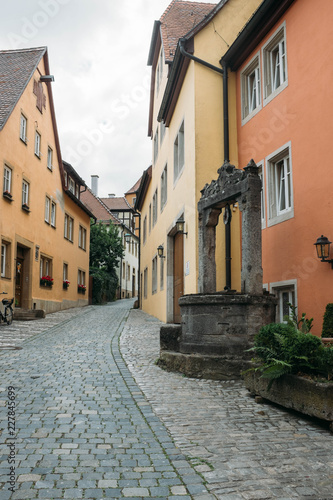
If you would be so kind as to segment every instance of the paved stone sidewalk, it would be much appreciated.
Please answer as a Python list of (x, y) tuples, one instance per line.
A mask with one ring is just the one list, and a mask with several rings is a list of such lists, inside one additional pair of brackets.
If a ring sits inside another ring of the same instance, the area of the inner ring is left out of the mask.
[(197, 472), (201, 473), (206, 481), (208, 490), (219, 499), (229, 500), (272, 499), (288, 500), (296, 498), (322, 500), (333, 500), (333, 435), (325, 428), (311, 420), (273, 405), (257, 405), (240, 382), (225, 382), (190, 379), (174, 373), (167, 373), (154, 364), (159, 355), (159, 322), (141, 311), (132, 310), (120, 340), (121, 351), (137, 383), (152, 406), (153, 410), (169, 430), (177, 447), (182, 451)]
[[(119, 351), (118, 339), (133, 301), (120, 301), (103, 307), (87, 307), (74, 317), (20, 343), (22, 350), (2, 352), (0, 357), (1, 462), (0, 466), (1, 482), (0, 499), (44, 499), (53, 500), (82, 498), (86, 499), (121, 498), (136, 500), (144, 498), (209, 500), (216, 497), (208, 493), (202, 478), (173, 442), (166, 428), (152, 410), (143, 393), (134, 381)], [(6, 405), (10, 400), (9, 385), (15, 388), (15, 405), (16, 437), (10, 436), (7, 424), (13, 411)], [(11, 472), (16, 477), (15, 492), (8, 491)], [(15, 469), (10, 469), (10, 462), (15, 455)]]

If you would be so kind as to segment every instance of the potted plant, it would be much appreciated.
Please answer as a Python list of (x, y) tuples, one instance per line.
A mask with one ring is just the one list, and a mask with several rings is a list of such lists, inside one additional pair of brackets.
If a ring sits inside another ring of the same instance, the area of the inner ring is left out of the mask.
[(28, 205), (29, 204), (23, 203), (22, 205), (22, 209), (28, 212), (30, 211), (30, 209)]
[(69, 286), (70, 282), (68, 280), (64, 280), (63, 283), (63, 289), (67, 290)]
[(6, 189), (3, 193), (3, 196), (9, 200), (12, 201), (12, 194), (7, 190)]
[(52, 287), (53, 283), (53, 278), (49, 277), (51, 276), (45, 275), (47, 276), (43, 276), (40, 280), (40, 285), (43, 286), (48, 287)]
[(78, 284), (78, 293), (80, 293), (85, 294), (86, 290), (86, 286), (81, 284)]

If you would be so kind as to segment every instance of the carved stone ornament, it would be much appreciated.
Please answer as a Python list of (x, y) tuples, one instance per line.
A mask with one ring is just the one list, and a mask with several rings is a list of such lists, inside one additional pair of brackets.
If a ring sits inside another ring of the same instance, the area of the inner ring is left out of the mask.
[(234, 185), (240, 182), (246, 177), (246, 173), (242, 170), (238, 169), (233, 165), (226, 161), (218, 170), (219, 175), (217, 180), (213, 180), (210, 184), (206, 184), (201, 191), (202, 197), (200, 199), (207, 198), (220, 192), (223, 192), (225, 188), (231, 185)]

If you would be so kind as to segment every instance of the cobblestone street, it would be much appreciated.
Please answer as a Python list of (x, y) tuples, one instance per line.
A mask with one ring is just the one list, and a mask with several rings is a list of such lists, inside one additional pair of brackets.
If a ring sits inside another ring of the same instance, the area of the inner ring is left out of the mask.
[[(138, 310), (131, 310), (133, 300), (124, 300), (101, 307), (93, 306), (51, 314), (44, 319), (27, 323), (14, 322), (12, 326), (0, 328), (0, 347), (18, 345), (20, 350), (0, 350), (1, 377), (0, 384), (1, 440), (1, 484), (0, 499), (45, 499), (160, 498), (207, 500), (218, 498), (237, 500), (250, 499), (332, 499), (333, 461), (333, 435), (317, 423), (272, 405), (257, 405), (240, 382), (222, 382), (191, 379), (163, 371), (155, 365), (159, 352), (159, 332), (160, 322)], [(16, 439), (9, 435), (8, 386), (15, 387), (15, 403)], [(15, 492), (10, 492), (10, 457), (15, 453)]]

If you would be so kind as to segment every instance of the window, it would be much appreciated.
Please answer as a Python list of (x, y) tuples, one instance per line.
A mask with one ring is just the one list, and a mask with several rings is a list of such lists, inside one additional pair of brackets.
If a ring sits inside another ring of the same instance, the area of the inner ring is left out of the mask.
[(146, 300), (148, 293), (148, 268), (145, 268), (144, 271), (144, 297)]
[(163, 70), (164, 58), (163, 49), (161, 48), (159, 59), (157, 66), (156, 73), (156, 88), (157, 94), (158, 94), (162, 79), (163, 74)]
[(264, 180), (263, 163), (258, 163), (258, 174), (261, 180), (262, 185), (261, 192), (261, 216), (262, 228), (266, 227), (265, 226), (265, 185)]
[(164, 263), (165, 259), (164, 258), (160, 258), (160, 290), (163, 290), (164, 288)]
[(41, 148), (41, 136), (36, 130), (35, 135), (35, 154), (39, 159), (41, 155), (40, 146)]
[(149, 207), (149, 233), (151, 232), (152, 222), (152, 206), (150, 202)]
[(53, 164), (52, 166), (53, 160), (53, 150), (49, 147), (48, 147), (47, 164), (47, 168), (51, 170), (53, 169)]
[(152, 223), (153, 221), (153, 227), (156, 224), (157, 220), (158, 201), (158, 192), (156, 188), (154, 195), (153, 196), (153, 218)]
[(157, 257), (156, 255), (152, 261), (152, 294), (158, 293), (157, 292)]
[(22, 114), (21, 113), (20, 124), (20, 139), (25, 143), (27, 143), (27, 121), (26, 117)]
[(74, 219), (67, 214), (65, 214), (64, 225), (64, 238), (69, 240), (69, 241), (73, 242), (73, 235)]
[(146, 242), (147, 236), (147, 216), (144, 217), (143, 226), (143, 244), (147, 243)]
[(296, 306), (297, 302), (296, 296), (297, 282), (296, 280), (289, 280), (284, 282), (271, 283), (270, 287), (271, 289), (271, 293), (277, 296), (278, 300), (276, 315), (276, 322), (286, 322), (286, 317), (291, 316), (291, 310), (289, 304)]
[(68, 179), (68, 189), (71, 193), (75, 195), (75, 184), (74, 180), (70, 177)]
[(47, 276), (52, 277), (52, 259), (44, 255), (41, 255), (40, 260), (40, 278)]
[(184, 166), (184, 123), (183, 121), (179, 130), (176, 138), (174, 144), (174, 182), (177, 180)]
[(79, 247), (83, 249), (84, 250), (86, 250), (86, 236), (87, 232), (85, 228), (80, 225), (79, 228)]
[(63, 281), (68, 281), (68, 265), (69, 264), (65, 263), (63, 265)]
[(1, 240), (1, 277), (4, 278), (10, 278), (11, 276), (11, 244), (10, 242), (5, 240)]
[(11, 187), (12, 171), (6, 164), (4, 167), (4, 177), (3, 188), (3, 192), (7, 194), (11, 194)]
[(162, 211), (167, 201), (167, 164), (164, 168), (164, 169), (161, 176), (161, 211)]
[(153, 154), (154, 164), (156, 163), (158, 155), (159, 140), (159, 136), (158, 129), (157, 127), (156, 132), (154, 138), (154, 150)]
[(285, 88), (288, 83), (287, 70), (286, 47), (285, 26), (285, 22), (280, 29), (275, 33), (263, 48), (264, 90), (264, 97), (267, 102)]
[(55, 202), (51, 201), (51, 226), (55, 227), (56, 223), (56, 206)]
[(268, 226), (284, 221), (293, 217), (294, 215), (292, 177), (292, 173), (290, 147), (287, 147), (267, 158), (267, 182), (268, 219)]
[(162, 121), (160, 124), (160, 145), (162, 145), (164, 137), (165, 137), (166, 127), (164, 122)]
[(46, 196), (45, 203), (45, 222), (49, 223), (50, 221), (50, 206), (51, 202), (50, 198)]
[(242, 72), (241, 77), (242, 108), (242, 116), (243, 124), (257, 112), (261, 107), (261, 87), (260, 76), (259, 55), (257, 55), (249, 64), (246, 69)]
[(22, 183), (22, 207), (26, 209), (29, 209), (29, 184), (27, 181), (23, 180)]
[(86, 286), (86, 282), (85, 271), (79, 269), (78, 272), (78, 285), (84, 287)]

